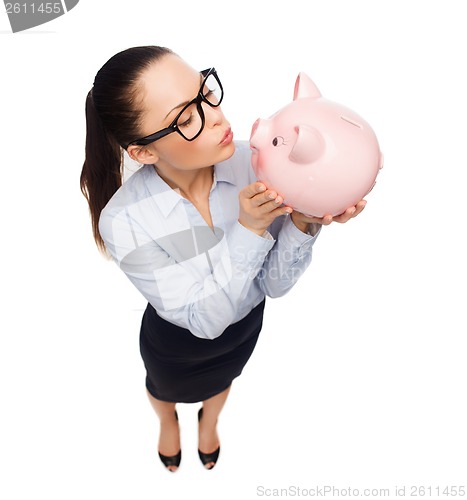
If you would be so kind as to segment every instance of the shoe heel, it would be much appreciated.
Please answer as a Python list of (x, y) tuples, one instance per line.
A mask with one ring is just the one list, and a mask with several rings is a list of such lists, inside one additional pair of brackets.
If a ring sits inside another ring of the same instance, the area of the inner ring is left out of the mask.
[[(171, 466), (175, 466), (178, 468), (180, 464), (181, 460), (181, 449), (176, 455), (172, 456), (166, 456), (158, 452), (159, 456), (160, 459), (166, 468), (171, 472), (177, 472), (170, 469), (168, 468)], [(176, 411), (175, 412), (175, 416), (177, 421), (178, 421), (178, 415)]]
[[(216, 464), (219, 456), (220, 450), (220, 445), (214, 452), (210, 453), (205, 453), (198, 449), (198, 454), (201, 461), (203, 465), (207, 470), (211, 470)], [(201, 420), (203, 412), (203, 408), (201, 407), (198, 413), (198, 423)], [(208, 464), (212, 462), (213, 464), (210, 468), (206, 467), (207, 463)]]

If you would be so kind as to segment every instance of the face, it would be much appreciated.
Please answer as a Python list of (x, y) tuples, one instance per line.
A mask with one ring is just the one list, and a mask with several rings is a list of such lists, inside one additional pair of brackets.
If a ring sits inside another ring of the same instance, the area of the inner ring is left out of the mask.
[[(146, 155), (146, 159), (137, 158), (141, 163), (156, 163), (159, 168), (173, 168), (179, 170), (191, 170), (207, 167), (229, 158), (233, 153), (235, 148), (231, 135), (226, 137), (230, 129), (230, 124), (225, 118), (220, 107), (212, 107), (203, 102), (202, 106), (205, 117), (205, 126), (200, 135), (194, 140), (189, 142), (176, 132), (170, 134), (146, 146), (129, 145), (128, 154), (137, 156)], [(168, 126), (182, 109), (185, 104), (195, 98), (199, 90), (201, 82), (200, 73), (191, 67), (177, 56), (170, 54), (149, 67), (141, 77), (143, 106), (145, 110), (140, 128), (141, 136), (149, 135)]]

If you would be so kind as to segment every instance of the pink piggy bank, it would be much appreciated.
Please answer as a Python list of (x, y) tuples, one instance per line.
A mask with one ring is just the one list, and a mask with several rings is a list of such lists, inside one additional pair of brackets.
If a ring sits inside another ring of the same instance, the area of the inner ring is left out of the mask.
[(383, 157), (374, 131), (362, 118), (350, 109), (322, 97), (319, 90), (307, 75), (300, 73), (296, 81), (293, 101), (266, 120), (258, 119), (253, 126), (250, 141), (252, 152), (252, 166), (257, 178), (269, 188), (276, 190), (283, 198), (285, 204), (304, 214), (319, 217), (340, 214), (363, 198), (373, 187), (378, 173), (383, 164)]

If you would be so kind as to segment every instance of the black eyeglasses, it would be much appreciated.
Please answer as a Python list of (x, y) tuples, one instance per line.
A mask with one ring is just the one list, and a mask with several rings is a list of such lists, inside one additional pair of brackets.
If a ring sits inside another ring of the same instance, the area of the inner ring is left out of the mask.
[(147, 145), (160, 139), (174, 132), (178, 132), (186, 141), (194, 141), (201, 133), (205, 124), (205, 116), (202, 107), (202, 101), (215, 108), (221, 104), (223, 97), (223, 88), (216, 71), (214, 67), (202, 71), (203, 80), (198, 93), (196, 97), (183, 107), (169, 126), (145, 137), (130, 142), (127, 147), (133, 144), (140, 145)]

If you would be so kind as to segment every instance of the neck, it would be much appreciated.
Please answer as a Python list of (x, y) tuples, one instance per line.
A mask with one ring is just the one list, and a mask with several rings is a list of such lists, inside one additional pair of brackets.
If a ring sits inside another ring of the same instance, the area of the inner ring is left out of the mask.
[(179, 170), (172, 168), (163, 168), (155, 164), (155, 168), (158, 174), (171, 188), (180, 190), (182, 196), (190, 200), (199, 200), (204, 198), (209, 195), (213, 180), (213, 166), (191, 170)]

